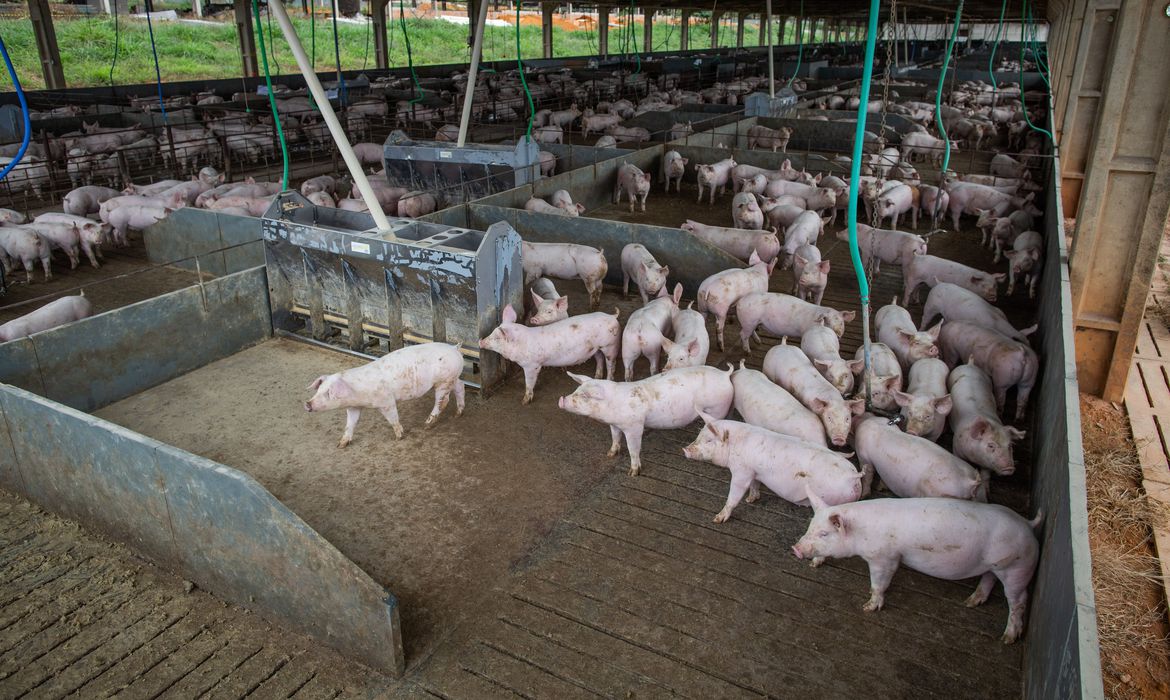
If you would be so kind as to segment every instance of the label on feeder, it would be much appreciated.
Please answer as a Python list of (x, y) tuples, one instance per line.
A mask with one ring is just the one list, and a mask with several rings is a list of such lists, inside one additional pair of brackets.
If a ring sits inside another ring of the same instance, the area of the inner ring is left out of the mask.
[(371, 249), (369, 243), (362, 243), (354, 241), (355, 242), (351, 242), (351, 248), (352, 252), (366, 254), (370, 254)]
[(452, 157), (452, 152), (450, 151), (441, 151), (443, 150), (439, 151), (439, 157), (442, 158), (448, 159)]

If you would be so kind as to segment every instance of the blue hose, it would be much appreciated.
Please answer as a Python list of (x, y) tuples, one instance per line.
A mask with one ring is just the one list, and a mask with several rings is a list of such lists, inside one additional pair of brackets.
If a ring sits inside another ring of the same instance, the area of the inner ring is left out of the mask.
[(151, 10), (148, 6), (146, 13), (149, 37), (151, 45), (156, 75), (156, 80), (160, 109), (164, 124), (168, 123), (168, 116), (165, 108), (159, 63), (155, 39), (154, 37), (151, 18)]
[(0, 180), (2, 180), (19, 164), (26, 152), (30, 142), (31, 132), (31, 124), (30, 113), (24, 92), (22, 88), (2, 38), (0, 38), (0, 51), (11, 79), (22, 110), (24, 129), (24, 133), (21, 145), (13, 159), (0, 172)]

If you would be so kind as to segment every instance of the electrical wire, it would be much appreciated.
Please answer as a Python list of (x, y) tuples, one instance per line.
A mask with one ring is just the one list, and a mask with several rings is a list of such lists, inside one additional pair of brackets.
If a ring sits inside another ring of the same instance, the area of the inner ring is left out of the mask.
[(857, 218), (858, 198), (861, 187), (860, 173), (870, 88), (876, 44), (880, 0), (871, 0), (862, 80), (859, 86), (859, 101), (850, 171), (850, 183), (847, 216), (850, 255), (858, 283), (862, 311), (864, 360), (866, 384), (866, 398), (868, 404), (871, 397), (870, 377), (872, 373), (868, 371), (871, 366), (869, 320), (870, 290), (858, 244)]
[(804, 0), (800, 0), (800, 15), (798, 23), (799, 31), (798, 30), (799, 37), (798, 60), (792, 76), (788, 80), (785, 87), (790, 88), (798, 74), (801, 66), (803, 52), (804, 38), (804, 24), (805, 20), (804, 13)]
[(336, 70), (338, 86), (339, 105), (343, 110), (347, 104), (346, 87), (344, 78), (342, 71), (340, 58), (338, 20), (337, 0), (333, 0), (332, 7), (332, 20), (334, 37)]
[(151, 17), (151, 11), (148, 6), (146, 14), (149, 38), (151, 45), (156, 75), (156, 80), (160, 109), (164, 125), (169, 121), (164, 102), (163, 93), (163, 89), (161, 81), (161, 75), (155, 39), (153, 32)]
[(109, 73), (109, 85), (114, 86), (113, 78), (119, 54), (120, 44), (120, 28), (118, 16), (117, 0), (110, 0), (112, 3), (114, 27), (114, 52)]
[(283, 131), (281, 118), (277, 108), (267, 57), (267, 53), (264, 41), (264, 34), (260, 14), (258, 0), (252, 0), (253, 9), (256, 26), (256, 32), (259, 38), (259, 47), (267, 88), (268, 98), (277, 132), (278, 140), (281, 146), (283, 159), (282, 190), (287, 190), (289, 181), (289, 158), (287, 146)]
[(520, 28), (520, 15), (521, 1), (517, 0), (516, 5), (516, 18), (515, 29), (516, 51), (516, 59), (522, 85), (526, 95), (529, 115), (526, 137), (530, 143), (535, 111), (532, 96), (528, 86), (521, 57)]
[(400, 24), (403, 34), (407, 52), (408, 64), (416, 94), (416, 96), (408, 103), (413, 106), (422, 100), (424, 96), (416, 73), (413, 65), (412, 56), (412, 51), (403, 9), (403, 5), (400, 1), (399, 7), (400, 15)]

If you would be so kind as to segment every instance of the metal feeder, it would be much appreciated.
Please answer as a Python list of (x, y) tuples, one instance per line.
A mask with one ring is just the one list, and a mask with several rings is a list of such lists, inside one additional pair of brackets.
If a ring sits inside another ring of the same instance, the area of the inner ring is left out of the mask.
[(370, 214), (316, 206), (294, 191), (279, 194), (262, 219), (261, 230), (264, 242), (273, 325), (278, 331), (319, 342), (343, 340), (350, 351), (366, 353), (373, 347), (390, 352), (405, 345), (433, 341), (457, 344), (472, 367), (463, 376), (471, 384), (487, 389), (504, 378), (502, 361), (493, 353), (480, 354), (478, 340), (494, 330), (504, 305), (522, 306), (521, 236), (504, 221), (479, 231), (406, 219), (389, 219), (390, 231), (378, 231)]
[(516, 145), (482, 144), (469, 143), (459, 147), (454, 143), (429, 140), (411, 140), (402, 130), (394, 130), (384, 143), (384, 162), (386, 179), (393, 185), (418, 190), (444, 193), (444, 202), (448, 205), (465, 202), (530, 183), (540, 177), (539, 158), (539, 144), (523, 138)]

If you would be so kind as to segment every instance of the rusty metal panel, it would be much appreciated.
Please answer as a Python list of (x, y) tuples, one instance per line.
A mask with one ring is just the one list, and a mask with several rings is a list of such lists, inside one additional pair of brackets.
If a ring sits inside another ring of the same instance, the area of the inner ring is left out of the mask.
[[(252, 478), (236, 470), (186, 452), (16, 388), (0, 385), (0, 404), (6, 428), (0, 435), (10, 436), (15, 467), (22, 478), (17, 492), (52, 512), (76, 520), (130, 546), (156, 563), (222, 598), (255, 611), (270, 620), (309, 635), (352, 658), (391, 675), (402, 675), (404, 660), (397, 599), (284, 506)], [(0, 437), (0, 455), (7, 449), (4, 437)]]

